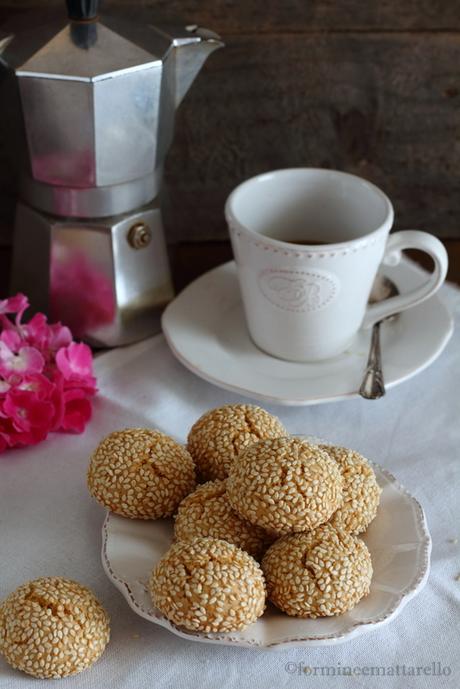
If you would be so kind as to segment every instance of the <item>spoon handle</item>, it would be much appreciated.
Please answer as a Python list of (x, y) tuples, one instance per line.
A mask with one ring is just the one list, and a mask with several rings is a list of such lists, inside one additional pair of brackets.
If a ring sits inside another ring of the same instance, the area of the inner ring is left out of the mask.
[(383, 376), (380, 343), (380, 330), (381, 320), (373, 325), (371, 339), (370, 349), (365, 372), (359, 392), (362, 397), (368, 399), (378, 399), (385, 395), (385, 388)]

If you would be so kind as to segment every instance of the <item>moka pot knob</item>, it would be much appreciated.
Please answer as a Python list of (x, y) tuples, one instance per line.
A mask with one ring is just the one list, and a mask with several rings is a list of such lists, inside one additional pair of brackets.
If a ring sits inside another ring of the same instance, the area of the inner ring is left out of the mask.
[(97, 18), (99, 10), (99, 0), (66, 0), (69, 19), (73, 21), (91, 21)]

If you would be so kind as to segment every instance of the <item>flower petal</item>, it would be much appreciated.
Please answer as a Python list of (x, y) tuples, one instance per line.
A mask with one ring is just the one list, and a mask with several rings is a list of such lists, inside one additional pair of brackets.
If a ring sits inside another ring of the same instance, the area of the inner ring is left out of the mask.
[(36, 313), (29, 321), (29, 322), (21, 326), (22, 334), (28, 345), (34, 346), (40, 349), (44, 349), (48, 346), (49, 334), (49, 328), (46, 316), (42, 313)]
[[(9, 299), (0, 301), (0, 453), (7, 448), (35, 444), (46, 438), (49, 432), (60, 430), (81, 433), (91, 417), (92, 409), (90, 398), (96, 393), (96, 382), (92, 369), (93, 362), (91, 350), (86, 344), (73, 342), (71, 330), (60, 323), (48, 324), (46, 316), (39, 312), (23, 325), (20, 320), (29, 303), (24, 295), (17, 295)], [(16, 313), (15, 322), (8, 315)]]
[(58, 368), (62, 373), (65, 380), (80, 380), (84, 381), (88, 379), (93, 380), (92, 371), (92, 356), (91, 349), (85, 343), (71, 343), (66, 347), (60, 348), (56, 355), (56, 363)]
[(28, 299), (24, 294), (20, 293), (16, 295), (0, 301), (0, 314), (18, 314), (19, 318), (20, 318), (29, 305)]
[(46, 435), (49, 430), (54, 414), (54, 407), (50, 402), (39, 400), (35, 393), (28, 391), (24, 391), (13, 388), (7, 394), (3, 404), (3, 411), (7, 413), (9, 418), (11, 419), (16, 430), (28, 432), (34, 428)]
[(67, 326), (64, 326), (60, 323), (54, 323), (49, 326), (50, 335), (49, 346), (50, 349), (55, 352), (61, 348), (70, 345), (72, 342), (72, 334), (70, 330)]
[(65, 431), (69, 431), (77, 433), (83, 432), (87, 423), (90, 419), (92, 414), (92, 407), (90, 402), (81, 391), (75, 389), (64, 393), (64, 413), (62, 421), (61, 429)]
[(0, 396), (1, 396), (7, 393), (11, 386), (10, 385), (6, 380), (0, 379)]
[(3, 331), (0, 335), (0, 340), (13, 352), (17, 352), (20, 348), (23, 343), (20, 336), (16, 330), (12, 328)]
[(52, 396), (55, 386), (48, 378), (40, 373), (34, 373), (25, 375), (19, 380), (15, 382), (16, 389), (24, 391), (30, 391), (35, 393), (38, 399), (44, 400), (48, 399)]
[(39, 373), (43, 370), (45, 362), (41, 353), (35, 348), (27, 346), (20, 348), (17, 354), (11, 351), (4, 342), (0, 341), (0, 375), (7, 376), (16, 373), (24, 374), (35, 373)]

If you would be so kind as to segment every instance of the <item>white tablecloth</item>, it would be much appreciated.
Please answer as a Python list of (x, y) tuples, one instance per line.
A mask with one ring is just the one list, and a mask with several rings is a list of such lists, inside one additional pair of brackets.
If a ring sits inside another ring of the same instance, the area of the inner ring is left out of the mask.
[[(268, 651), (213, 646), (185, 641), (134, 615), (120, 594), (105, 577), (100, 561), (101, 527), (105, 512), (88, 495), (84, 481), (89, 454), (101, 438), (112, 430), (131, 425), (154, 426), (182, 441), (192, 423), (208, 408), (243, 400), (195, 377), (172, 357), (162, 336), (101, 356), (96, 363), (100, 394), (96, 400), (94, 418), (83, 436), (54, 435), (37, 448), (9, 452), (0, 457), (0, 599), (26, 580), (45, 575), (60, 575), (73, 578), (91, 587), (112, 616), (112, 639), (102, 658), (92, 669), (65, 681), (67, 689), (109, 687), (116, 689), (197, 689), (237, 687), (259, 689), (314, 686), (415, 688), (460, 687), (460, 581), (455, 580), (460, 571), (460, 292), (452, 287), (444, 287), (441, 294), (455, 313), (457, 329), (445, 352), (430, 368), (408, 382), (393, 389), (380, 402), (357, 400), (304, 408), (270, 407), (293, 433), (306, 433), (353, 447), (388, 468), (419, 500), (425, 509), (433, 539), (432, 571), (427, 586), (392, 623), (344, 644), (330, 647)], [(0, 689), (38, 686), (37, 681), (13, 670), (0, 658)], [(361, 675), (333, 677), (318, 669), (315, 676), (304, 674), (303, 667), (345, 667), (357, 668)], [(363, 667), (394, 667), (393, 676), (365, 677)], [(412, 673), (411, 667), (431, 667), (431, 672), (445, 671), (444, 677), (402, 675)], [(42, 680), (41, 687), (56, 686), (55, 682)]]

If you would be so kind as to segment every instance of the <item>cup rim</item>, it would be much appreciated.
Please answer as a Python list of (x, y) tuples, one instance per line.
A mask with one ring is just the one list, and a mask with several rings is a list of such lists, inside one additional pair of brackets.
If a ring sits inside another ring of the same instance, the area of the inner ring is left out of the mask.
[[(227, 198), (224, 209), (225, 216), (229, 226), (235, 225), (237, 229), (246, 233), (252, 237), (276, 247), (281, 247), (293, 251), (305, 253), (324, 253), (324, 251), (338, 250), (365, 244), (372, 238), (382, 232), (391, 230), (394, 220), (394, 208), (389, 198), (381, 189), (371, 182), (357, 175), (343, 171), (325, 168), (305, 167), (292, 167), (288, 168), (279, 168), (275, 170), (264, 172), (247, 179), (234, 188)], [(344, 241), (325, 245), (316, 245), (296, 244), (264, 235), (249, 228), (238, 220), (232, 208), (236, 195), (245, 187), (267, 177), (286, 174), (298, 173), (299, 172), (306, 172), (352, 178), (379, 196), (385, 203), (387, 211), (384, 221), (375, 229), (359, 237)]]

